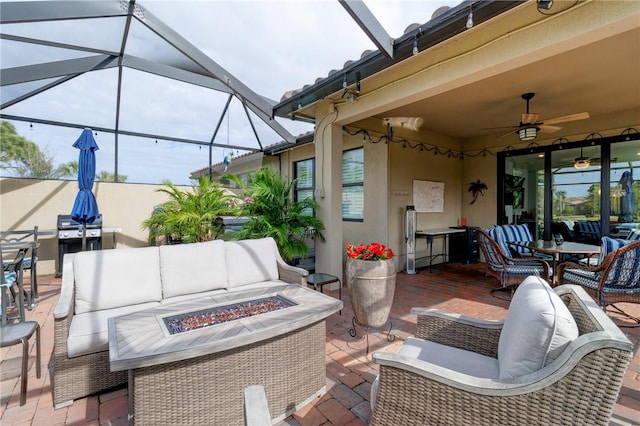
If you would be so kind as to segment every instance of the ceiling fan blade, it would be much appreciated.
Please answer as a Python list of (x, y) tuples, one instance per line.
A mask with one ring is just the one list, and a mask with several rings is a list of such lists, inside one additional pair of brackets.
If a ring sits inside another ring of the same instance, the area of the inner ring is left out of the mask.
[(562, 127), (546, 125), (547, 124), (545, 124), (538, 125), (538, 126), (541, 132), (548, 133), (552, 133), (562, 129)]
[(539, 114), (535, 113), (523, 113), (522, 116), (521, 123), (527, 124), (531, 124), (536, 123), (539, 117)]
[[(516, 134), (516, 131), (510, 130), (512, 131), (510, 131), (499, 136), (498, 138), (502, 138), (510, 135)], [(519, 127), (515, 127), (516, 130)]]
[(565, 116), (548, 119), (543, 121), (543, 124), (551, 125), (559, 123), (582, 120), (590, 118), (589, 112), (583, 112), (581, 113), (572, 114)]
[(481, 128), (477, 130), (496, 130), (513, 129), (517, 129), (521, 126), (499, 126), (501, 127), (497, 127)]

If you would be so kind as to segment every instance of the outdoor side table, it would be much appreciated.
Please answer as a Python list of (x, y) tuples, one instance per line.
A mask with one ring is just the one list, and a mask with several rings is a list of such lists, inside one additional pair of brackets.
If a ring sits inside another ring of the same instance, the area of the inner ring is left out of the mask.
[[(315, 273), (307, 275), (307, 282), (313, 286), (314, 290), (317, 290), (318, 285), (322, 294), (324, 285), (333, 283), (338, 281), (339, 287), (339, 299), (342, 300), (341, 295), (341, 289), (342, 285), (341, 280), (337, 277), (330, 274), (324, 273)], [(341, 309), (339, 312), (341, 316)]]

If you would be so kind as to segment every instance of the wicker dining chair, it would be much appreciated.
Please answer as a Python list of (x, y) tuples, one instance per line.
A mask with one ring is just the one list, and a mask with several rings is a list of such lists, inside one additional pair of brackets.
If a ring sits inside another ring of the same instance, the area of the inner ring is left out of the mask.
[(640, 241), (628, 240), (626, 244), (608, 253), (596, 268), (571, 262), (564, 262), (558, 266), (558, 283), (577, 284), (592, 290), (596, 292), (596, 299), (600, 307), (606, 312), (607, 306), (635, 321), (640, 327), (640, 318), (635, 317), (623, 311), (613, 304), (620, 302), (640, 303)]
[(532, 275), (541, 277), (548, 281), (550, 276), (549, 272), (550, 270), (548, 263), (542, 259), (529, 257), (525, 258), (511, 258), (501, 249), (499, 245), (488, 233), (479, 228), (475, 230), (478, 243), (484, 257), (486, 268), (486, 274), (495, 277), (500, 281), (501, 287), (493, 290), (491, 292), (511, 287), (512, 290), (528, 276)]

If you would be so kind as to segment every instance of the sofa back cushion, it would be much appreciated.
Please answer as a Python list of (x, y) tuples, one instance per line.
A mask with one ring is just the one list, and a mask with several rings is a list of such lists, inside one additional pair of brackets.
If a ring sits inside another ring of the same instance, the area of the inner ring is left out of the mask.
[(573, 317), (564, 303), (542, 278), (531, 276), (523, 281), (514, 294), (501, 333), (498, 346), (498, 356), (500, 375), (500, 379), (519, 377), (539, 370), (554, 360), (564, 350), (565, 346), (578, 337), (579, 333), (577, 325)]
[(141, 248), (109, 250), (88, 251), (76, 253), (73, 264), (75, 284), (75, 314), (150, 302), (159, 302), (162, 297), (158, 246)]
[(160, 263), (160, 269), (163, 299), (188, 294), (195, 294), (207, 291), (227, 288), (227, 274), (225, 252), (225, 242), (220, 240), (188, 244), (166, 245), (159, 247)]
[(278, 250), (275, 241), (271, 238), (263, 238), (259, 239), (225, 242), (226, 260), (229, 288), (271, 280), (277, 280), (279, 276), (277, 266)]

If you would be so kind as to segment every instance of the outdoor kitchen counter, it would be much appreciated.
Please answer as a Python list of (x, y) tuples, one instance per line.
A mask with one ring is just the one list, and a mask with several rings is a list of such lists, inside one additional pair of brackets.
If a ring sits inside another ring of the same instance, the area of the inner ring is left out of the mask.
[[(109, 318), (108, 333), (111, 371), (117, 371), (143, 367), (192, 358), (204, 355), (228, 350), (281, 335), (317, 322), (342, 309), (342, 302), (330, 296), (296, 285), (282, 285), (250, 290), (228, 292), (205, 297), (199, 299), (169, 304), (117, 317)], [(171, 335), (163, 324), (163, 317), (234, 304), (239, 302), (272, 296), (278, 294), (292, 301), (297, 305), (274, 311)]]

